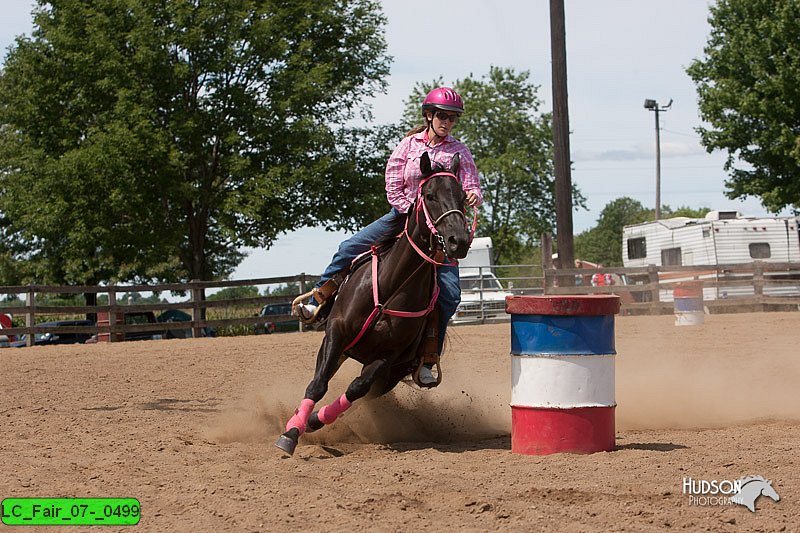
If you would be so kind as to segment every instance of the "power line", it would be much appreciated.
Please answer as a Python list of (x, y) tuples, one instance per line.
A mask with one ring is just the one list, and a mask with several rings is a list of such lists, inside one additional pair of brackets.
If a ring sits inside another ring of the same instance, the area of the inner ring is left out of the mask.
[[(637, 143), (641, 142), (641, 138), (629, 137), (603, 137), (599, 138), (591, 137), (584, 137), (579, 134), (571, 133), (571, 143), (578, 145), (585, 143), (593, 143), (602, 142), (606, 143), (613, 142), (626, 142)], [(701, 137), (695, 134), (680, 132), (661, 127), (660, 130), (666, 132), (676, 135), (689, 137), (697, 139), (701, 139)]]
[[(582, 190), (581, 193), (588, 197), (603, 197), (612, 196), (616, 197), (621, 196), (630, 196), (634, 195), (639, 196), (646, 196), (651, 194), (653, 190), (641, 191), (637, 190), (637, 191), (628, 190), (622, 191), (609, 191), (593, 192)], [(697, 195), (704, 194), (724, 194), (725, 191), (718, 189), (710, 189), (706, 190), (665, 190), (665, 194)]]
[(590, 137), (586, 138), (580, 136), (573, 133), (571, 136), (571, 143), (578, 145), (589, 142), (602, 142), (606, 143), (613, 142), (639, 142), (642, 140), (639, 138), (635, 138), (631, 137), (625, 138), (614, 138), (610, 137), (594, 138)]
[(671, 130), (664, 128), (662, 128), (663, 131), (678, 135), (700, 139), (701, 137), (695, 134), (691, 134), (679, 132)]
[[(652, 166), (644, 167), (585, 167), (575, 166), (572, 170), (577, 172), (590, 171), (605, 171), (638, 170), (652, 170)], [(708, 165), (688, 166), (684, 166), (667, 166), (666, 169), (706, 169), (713, 168), (723, 170), (721, 165)]]

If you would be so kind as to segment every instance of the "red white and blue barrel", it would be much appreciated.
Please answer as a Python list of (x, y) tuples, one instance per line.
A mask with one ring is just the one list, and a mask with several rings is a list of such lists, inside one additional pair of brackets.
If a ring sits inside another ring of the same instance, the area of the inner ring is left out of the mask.
[(585, 296), (515, 296), (506, 298), (506, 311), (511, 317), (512, 394), (511, 398), (512, 420), (512, 453), (542, 455), (561, 452), (588, 453), (613, 450), (615, 446), (615, 345), (614, 316), (620, 309), (619, 297), (611, 295), (589, 295)]
[(687, 281), (676, 283), (673, 289), (673, 293), (675, 320), (675, 325), (679, 326), (702, 325), (704, 322), (703, 281)]

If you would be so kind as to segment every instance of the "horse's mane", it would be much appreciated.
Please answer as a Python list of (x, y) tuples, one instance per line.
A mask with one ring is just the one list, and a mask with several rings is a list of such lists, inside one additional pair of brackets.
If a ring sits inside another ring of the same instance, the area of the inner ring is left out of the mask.
[(759, 475), (752, 475), (744, 478), (740, 479), (741, 485), (742, 487), (747, 484), (754, 481), (760, 481), (764, 482), (769, 483), (766, 479)]

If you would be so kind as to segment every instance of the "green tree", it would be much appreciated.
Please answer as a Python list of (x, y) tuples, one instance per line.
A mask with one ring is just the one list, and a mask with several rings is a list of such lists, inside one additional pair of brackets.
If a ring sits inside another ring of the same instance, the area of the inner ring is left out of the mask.
[(285, 284), (272, 288), (268, 287), (264, 292), (264, 296), (295, 296), (300, 294), (300, 287), (299, 283), (293, 282)]
[[(703, 144), (709, 152), (719, 149), (728, 152), (725, 168), (729, 175), (726, 195), (730, 198), (758, 197), (768, 210), (776, 213), (787, 206), (797, 211), (800, 207), (800, 93), (797, 89), (800, 84), (800, 3), (796, 0), (718, 0), (710, 9), (711, 33), (704, 51), (704, 57), (693, 62), (687, 70), (697, 87), (701, 117), (710, 126), (698, 128)], [(747, 164), (740, 167), (735, 164), (740, 160)]]
[(160, 293), (154, 293), (148, 296), (144, 296), (138, 292), (133, 292), (131, 293), (124, 293), (117, 296), (117, 302), (124, 304), (130, 303), (139, 305), (146, 304), (153, 304), (168, 303), (167, 300), (160, 297)]
[[(542, 233), (554, 227), (555, 218), (551, 115), (540, 111), (541, 101), (537, 95), (538, 87), (529, 82), (529, 72), (525, 71), (518, 73), (511, 69), (491, 67), (488, 74), (477, 80), (473, 75), (454, 83), (453, 87), (465, 101), (465, 112), (453, 131), (453, 135), (466, 144), (472, 153), (481, 176), (481, 183), (485, 202), (480, 216), (478, 229), (479, 235), (492, 237), (496, 263), (516, 263), (529, 254)], [(430, 83), (418, 83), (406, 104), (404, 118), (406, 126), (420, 123), (420, 103), (428, 91), (442, 83), (441, 79)], [(575, 205), (583, 205), (583, 197), (575, 190)]]
[(614, 200), (605, 206), (601, 212), (595, 227), (581, 233), (575, 237), (575, 258), (609, 266), (622, 266), (622, 226), (644, 222), (652, 218), (653, 210), (647, 210), (639, 201), (626, 197)]
[(259, 292), (257, 286), (238, 286), (236, 287), (226, 287), (207, 297), (208, 301), (246, 298), (254, 298), (259, 296)]
[(353, 154), (359, 146), (342, 146), (351, 136), (344, 126), (354, 117), (370, 117), (363, 100), (383, 88), (390, 58), (385, 55), (384, 16), (374, 0), (339, 0), (280, 2), (269, 0), (38, 0), (32, 37), (18, 39), (9, 52), (0, 79), (0, 211), (20, 249), (0, 251), (0, 268), (11, 259), (29, 281), (97, 284), (102, 281), (170, 281), (217, 279), (229, 275), (241, 259), (240, 247), (269, 247), (279, 234), (302, 226), (355, 227), (374, 214), (383, 179)]
[(24, 250), (20, 245), (20, 239), (11, 226), (10, 220), (0, 212), (0, 283), (8, 285), (21, 285), (26, 278), (23, 271), (28, 262), (20, 261), (19, 257)]
[[(641, 223), (654, 220), (654, 209), (647, 209), (638, 201), (625, 196), (614, 200), (606, 205), (601, 212), (596, 226), (579, 234), (575, 238), (575, 259), (580, 259), (608, 266), (623, 266), (622, 252), (623, 226)], [(674, 211), (666, 205), (661, 208), (662, 218), (678, 217), (701, 218), (709, 212), (708, 208), (693, 209), (688, 207), (680, 207)]]
[(697, 209), (690, 208), (685, 206), (677, 208), (673, 212), (668, 206), (664, 206), (667, 210), (667, 216), (672, 217), (702, 218), (703, 218), (712, 210), (706, 207)]

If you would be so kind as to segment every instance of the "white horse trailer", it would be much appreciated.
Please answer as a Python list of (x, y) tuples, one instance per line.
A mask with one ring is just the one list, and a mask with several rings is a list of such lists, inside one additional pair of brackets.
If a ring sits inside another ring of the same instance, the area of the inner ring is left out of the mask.
[[(779, 263), (800, 262), (800, 217), (781, 217), (767, 218), (743, 217), (737, 212), (724, 212), (712, 211), (702, 219), (679, 217), (623, 227), (623, 263), (625, 267), (668, 266), (711, 266), (748, 263), (755, 261)], [(661, 281), (679, 281), (685, 279), (707, 279), (718, 275), (715, 270), (706, 272), (684, 272), (671, 275), (660, 275)], [(704, 294), (705, 299), (732, 296), (753, 294), (753, 288), (739, 287), (723, 293), (716, 289), (705, 289)], [(772, 295), (797, 294), (800, 289), (796, 285), (770, 289)], [(665, 299), (671, 300), (671, 295), (665, 295)]]
[(494, 272), (494, 264), (492, 254), (492, 241), (491, 237), (475, 237), (472, 242), (469, 250), (467, 256), (459, 261), (459, 272), (461, 276), (476, 276), (482, 273)]
[(453, 318), (454, 323), (466, 323), (491, 318), (506, 317), (505, 308), (505, 298), (513, 294), (505, 290), (495, 274), (495, 268), (492, 252), (492, 241), (490, 237), (478, 237), (473, 239), (467, 256), (459, 261), (459, 274), (461, 290), (461, 301)]

